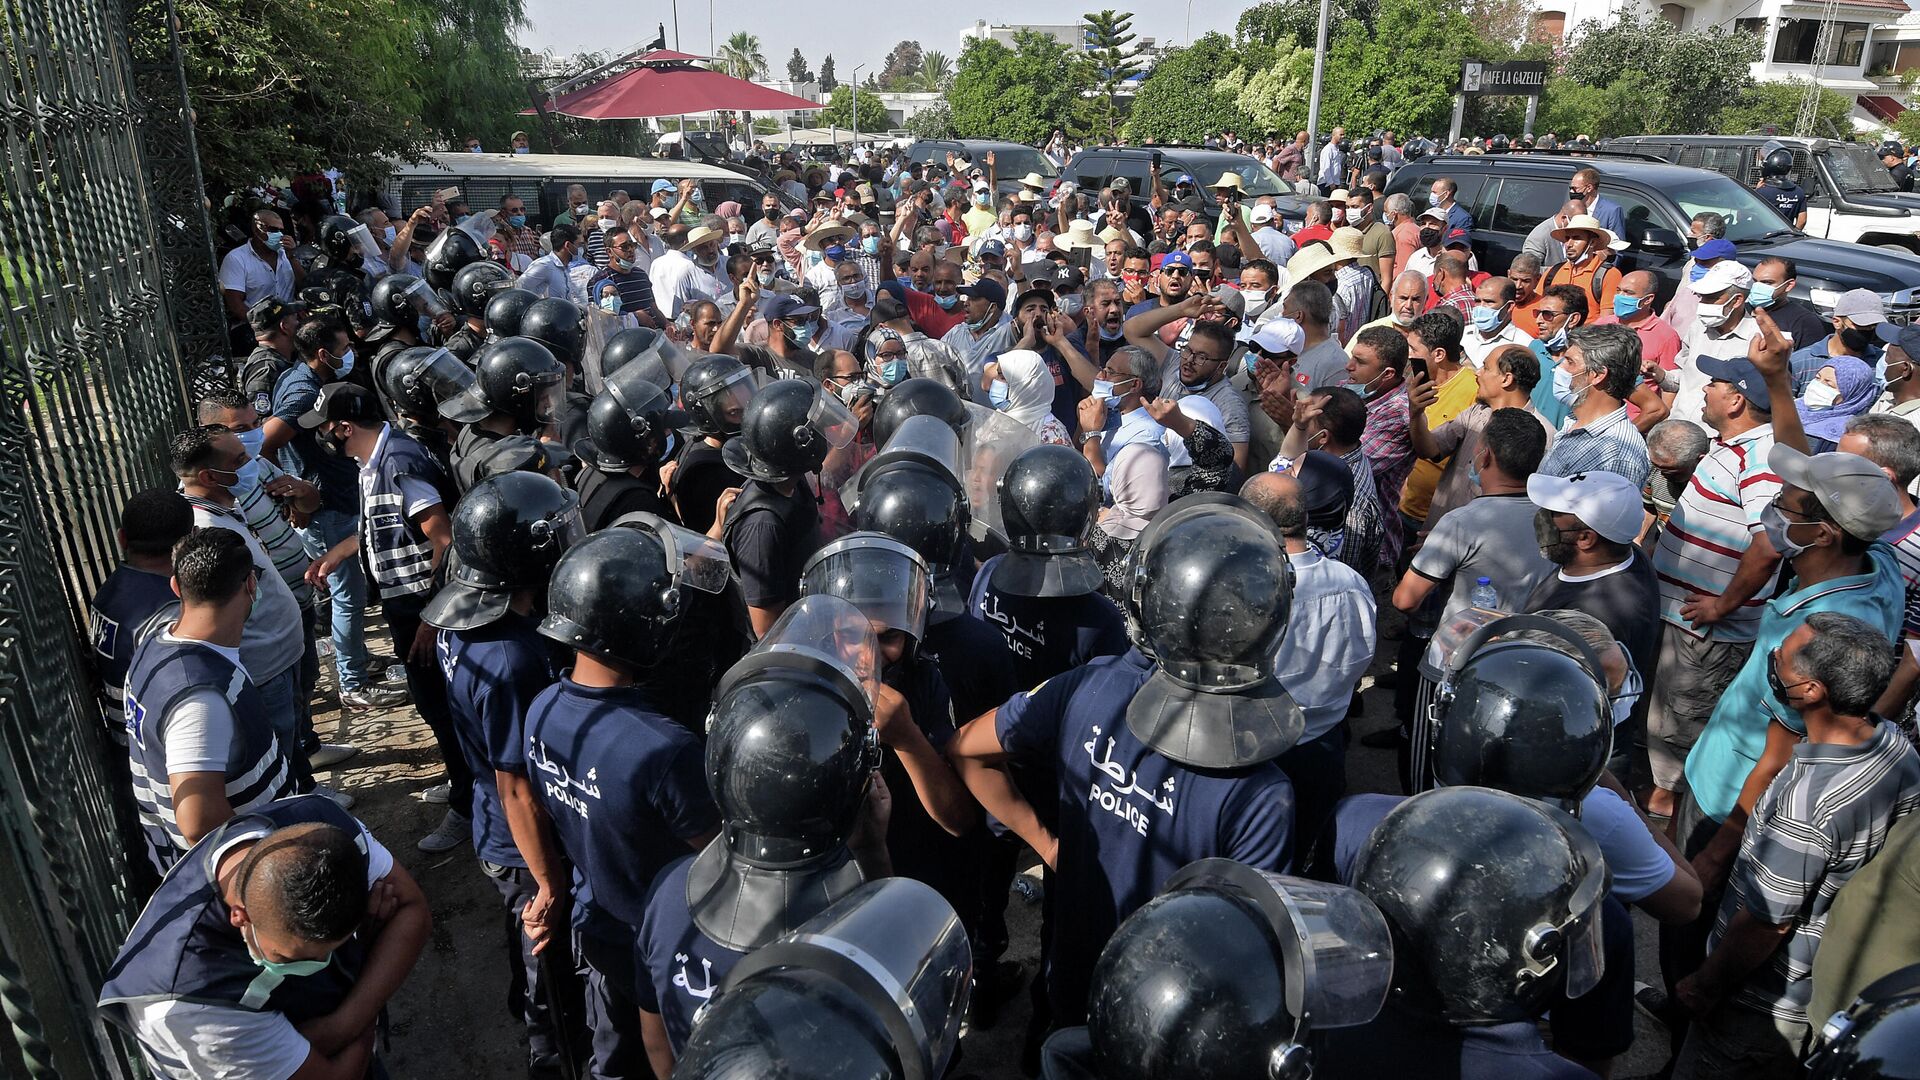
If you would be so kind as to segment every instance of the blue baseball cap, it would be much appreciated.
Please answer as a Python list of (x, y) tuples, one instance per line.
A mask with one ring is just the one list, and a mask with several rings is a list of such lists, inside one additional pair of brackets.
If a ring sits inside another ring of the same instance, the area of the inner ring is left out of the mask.
[(1763, 377), (1751, 361), (1743, 357), (1721, 358), (1708, 355), (1696, 357), (1697, 370), (1712, 381), (1726, 382), (1733, 386), (1755, 407), (1768, 412), (1772, 411), (1770, 394)]
[(814, 314), (818, 312), (818, 308), (808, 304), (793, 294), (778, 294), (765, 303), (762, 309), (762, 316), (769, 321), (784, 319)]
[(650, 188), (650, 195), (654, 194), (658, 194), (664, 191), (671, 191), (675, 190), (675, 186), (672, 181), (665, 179), (656, 179), (652, 184)]
[(1713, 260), (1734, 257), (1737, 253), (1737, 248), (1733, 243), (1723, 238), (1715, 238), (1707, 241), (1699, 246), (1693, 253), (1693, 258), (1697, 261)]
[(1176, 251), (1166, 254), (1158, 267), (1163, 270), (1172, 267), (1183, 267), (1190, 270), (1194, 269), (1195, 265), (1189, 254), (1184, 251)]

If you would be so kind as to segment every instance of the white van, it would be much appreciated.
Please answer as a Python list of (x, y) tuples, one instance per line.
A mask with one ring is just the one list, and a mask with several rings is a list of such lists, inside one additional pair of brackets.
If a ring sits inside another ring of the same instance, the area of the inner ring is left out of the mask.
[(591, 204), (596, 204), (622, 188), (633, 198), (646, 202), (653, 181), (663, 179), (676, 183), (690, 177), (699, 183), (709, 209), (729, 200), (739, 202), (749, 217), (757, 216), (762, 196), (770, 190), (781, 196), (784, 205), (793, 205), (791, 199), (748, 170), (674, 159), (604, 156), (441, 152), (425, 154), (419, 162), (398, 162), (385, 188), (397, 202), (402, 216), (430, 202), (435, 191), (457, 185), (474, 211), (495, 209), (508, 194), (520, 197), (526, 205), (530, 224), (545, 229), (566, 207), (566, 190), (576, 182), (586, 189)]

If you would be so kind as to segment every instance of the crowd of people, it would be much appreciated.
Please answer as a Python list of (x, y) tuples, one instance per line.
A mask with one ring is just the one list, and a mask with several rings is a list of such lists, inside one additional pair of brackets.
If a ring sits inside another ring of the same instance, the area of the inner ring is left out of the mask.
[[(1698, 213), (1680, 289), (1620, 268), (1621, 214), (1590, 169), (1502, 275), (1475, 265), (1472, 216), (1440, 178), (1419, 206), (1384, 192), (1392, 135), (1351, 168), (1336, 130), (1328, 194), (1293, 228), (1228, 172), (1208, 191), (1184, 174), (1084, 193), (1031, 174), (1002, 197), (994, 160), (762, 162), (782, 196), (711, 206), (693, 180), (594, 199), (580, 186), (543, 231), (518, 197), (477, 209), (451, 188), (416, 209), (252, 206), (220, 277), (251, 350), (167, 448), (177, 485), (134, 494), (120, 522), (125, 559), (92, 603), (103, 707), (152, 897), (101, 989), (102, 1008), (164, 1077), (377, 1075), (383, 1012), (432, 933), (428, 897), (350, 810), (356, 746), (315, 737), (322, 664), (348, 717), (408, 703), (431, 730), (446, 778), (420, 795), (447, 808), (419, 851), (472, 851), (513, 940), (503, 978), (534, 1076), (944, 1076), (959, 1038), (1029, 984), (1028, 1074), (1132, 1080), (1195, 1076), (1609, 1077), (1644, 1008), (1667, 1030), (1673, 1077), (1873, 1076), (1871, 1046), (1920, 1043), (1920, 824), (1912, 700), (1920, 683), (1919, 328), (1893, 325), (1871, 291), (1807, 306), (1784, 257), (1743, 265), (1717, 213)], [(1391, 648), (1393, 725), (1360, 741), (1396, 753), (1402, 795), (1349, 794), (1347, 758), (1364, 675)], [(1009, 961), (1006, 910), (1019, 867), (1038, 862), (1042, 881), (1041, 969)], [(1660, 925), (1659, 970), (1635, 970), (1633, 907)], [(392, 660), (369, 649), (368, 614), (385, 624)]]

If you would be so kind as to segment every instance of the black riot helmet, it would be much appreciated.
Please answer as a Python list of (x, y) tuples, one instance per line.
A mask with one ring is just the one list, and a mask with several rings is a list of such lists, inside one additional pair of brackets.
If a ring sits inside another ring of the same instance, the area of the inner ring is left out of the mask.
[(963, 441), (969, 417), (961, 398), (941, 382), (928, 378), (911, 378), (891, 387), (876, 407), (871, 423), (871, 434), (876, 445), (885, 447), (902, 421), (913, 415), (931, 415), (945, 421)]
[(740, 434), (723, 446), (723, 461), (737, 474), (770, 483), (780, 483), (819, 469), (830, 450), (850, 444), (859, 424), (839, 398), (806, 379), (779, 379), (760, 389), (749, 402), (742, 418)]
[(1893, 971), (1864, 987), (1849, 1007), (1827, 1020), (1806, 1063), (1810, 1080), (1920, 1080), (1920, 964)]
[(496, 339), (518, 336), (520, 324), (526, 310), (540, 298), (528, 290), (515, 287), (503, 289), (491, 295), (484, 310), (485, 329)]
[(637, 671), (647, 671), (664, 657), (682, 607), (677, 578), (670, 568), (668, 548), (654, 532), (631, 528), (607, 528), (569, 548), (554, 569), (548, 591), (548, 613), (538, 628), (543, 635), (566, 646)]
[(1137, 691), (1127, 711), (1128, 730), (1163, 756), (1199, 768), (1240, 768), (1267, 761), (1292, 748), (1304, 730), (1304, 715), (1273, 676), (1273, 658), (1290, 616), (1294, 572), (1270, 520), (1237, 496), (1203, 492), (1165, 508), (1139, 537), (1129, 555), (1124, 607), (1136, 645), (1158, 660), (1154, 675)]
[(466, 229), (457, 226), (444, 229), (428, 247), (424, 256), (424, 275), (429, 285), (436, 289), (451, 289), (454, 276), (459, 270), (486, 257), (486, 246)]
[(952, 907), (927, 884), (896, 877), (864, 884), (773, 943), (742, 958), (698, 1018), (674, 1069), (675, 1080), (744, 1080), (777, 1077), (787, 1080), (940, 1080), (952, 1062), (971, 992), (972, 956), (967, 934)]
[(433, 422), (440, 418), (440, 406), (470, 390), (475, 380), (474, 372), (447, 349), (427, 346), (413, 346), (402, 350), (388, 362), (382, 374), (382, 387), (389, 401), (400, 414)]
[(508, 413), (523, 431), (552, 422), (565, 392), (565, 368), (543, 344), (524, 337), (511, 337), (485, 345), (474, 357), (475, 382), (465, 393), (442, 404), (440, 414), (457, 422), (472, 423), (494, 413)]
[(688, 367), (681, 383), (681, 402), (696, 430), (703, 435), (716, 438), (726, 438), (740, 434), (744, 411), (756, 392), (751, 371), (737, 359), (723, 354), (708, 354), (697, 359)]
[(1565, 813), (1547, 804), (1487, 788), (1449, 787), (1417, 794), (1399, 805), (1373, 830), (1356, 863), (1354, 885), (1376, 903), (1393, 930), (1396, 985), (1407, 1003), (1457, 1026), (1533, 1020), (1561, 993), (1571, 999), (1591, 990), (1603, 972), (1601, 908), (1609, 887), (1604, 857), (1585, 829)]
[(363, 261), (358, 250), (353, 233), (359, 223), (344, 215), (332, 213), (321, 220), (319, 227), (320, 247), (329, 259), (340, 265), (357, 266)]
[(1761, 164), (1761, 170), (1763, 177), (1771, 179), (1788, 177), (1792, 171), (1794, 164), (1792, 151), (1785, 147), (1776, 147), (1765, 154)]
[(488, 625), (504, 615), (515, 591), (546, 586), (560, 557), (583, 536), (577, 495), (541, 473), (518, 471), (493, 476), (473, 486), (460, 499), (451, 517), (452, 553), (449, 583), (438, 591), (422, 613), (422, 620), (441, 629), (462, 630)]
[(679, 435), (676, 429), (685, 425), (685, 414), (673, 409), (665, 390), (645, 377), (641, 365), (627, 365), (610, 376), (587, 410), (587, 446), (574, 448), (577, 456), (592, 460), (596, 468), (606, 472), (621, 472), (637, 467), (655, 467), (672, 455)]
[(601, 378), (606, 379), (631, 365), (637, 369), (639, 375), (664, 390), (670, 390), (676, 382), (675, 372), (685, 370), (687, 363), (684, 353), (663, 333), (647, 327), (633, 327), (621, 331), (608, 338), (600, 354), (599, 362)]
[(1221, 1080), (1305, 1080), (1310, 1072), (1309, 1031), (1366, 1024), (1378, 1013), (1391, 988), (1393, 961), (1391, 930), (1377, 907), (1355, 889), (1260, 871), (1226, 859), (1206, 859), (1189, 865), (1170, 878), (1162, 893), (1126, 919), (1104, 947), (1093, 970), (1085, 1039), (1091, 1072), (1102, 1080), (1169, 1080), (1178, 1076)]
[(1088, 540), (1100, 502), (1099, 483), (1084, 455), (1066, 446), (1042, 445), (1023, 451), (1009, 466), (996, 488), (1009, 551), (994, 568), (993, 587), (1012, 595), (1039, 597), (1068, 597), (1096, 592), (1104, 580), (1098, 564), (1089, 551)]
[[(1498, 619), (1480, 628), (1449, 656), (1433, 705), (1429, 759), (1436, 786), (1486, 786), (1530, 798), (1554, 800), (1572, 813), (1597, 782), (1611, 751), (1613, 726), (1601, 665), (1583, 640), (1550, 617), (1527, 615)], [(1510, 635), (1525, 631), (1551, 639), (1554, 643)]]
[(550, 297), (537, 300), (526, 309), (522, 316), (518, 335), (541, 342), (560, 360), (569, 364), (578, 364), (585, 338), (581, 310), (569, 300)]
[(462, 313), (470, 317), (484, 317), (490, 300), (498, 293), (512, 286), (514, 275), (508, 268), (490, 260), (483, 260), (468, 264), (454, 274), (450, 288), (455, 304)]

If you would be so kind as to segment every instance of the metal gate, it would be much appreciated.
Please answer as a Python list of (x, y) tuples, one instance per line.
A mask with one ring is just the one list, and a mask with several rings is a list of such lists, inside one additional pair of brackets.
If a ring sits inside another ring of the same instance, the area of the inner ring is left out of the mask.
[(132, 1076), (128, 1048), (96, 1021), (91, 1002), (134, 914), (114, 802), (100, 766), (109, 751), (83, 646), (84, 602), (115, 564), (117, 512), (131, 491), (166, 481), (166, 440), (186, 422), (184, 371), (220, 348), (209, 237), (169, 0), (0, 0), (0, 139), (0, 294), (6, 306), (0, 337), (0, 771), (0, 1074), (36, 1079)]

